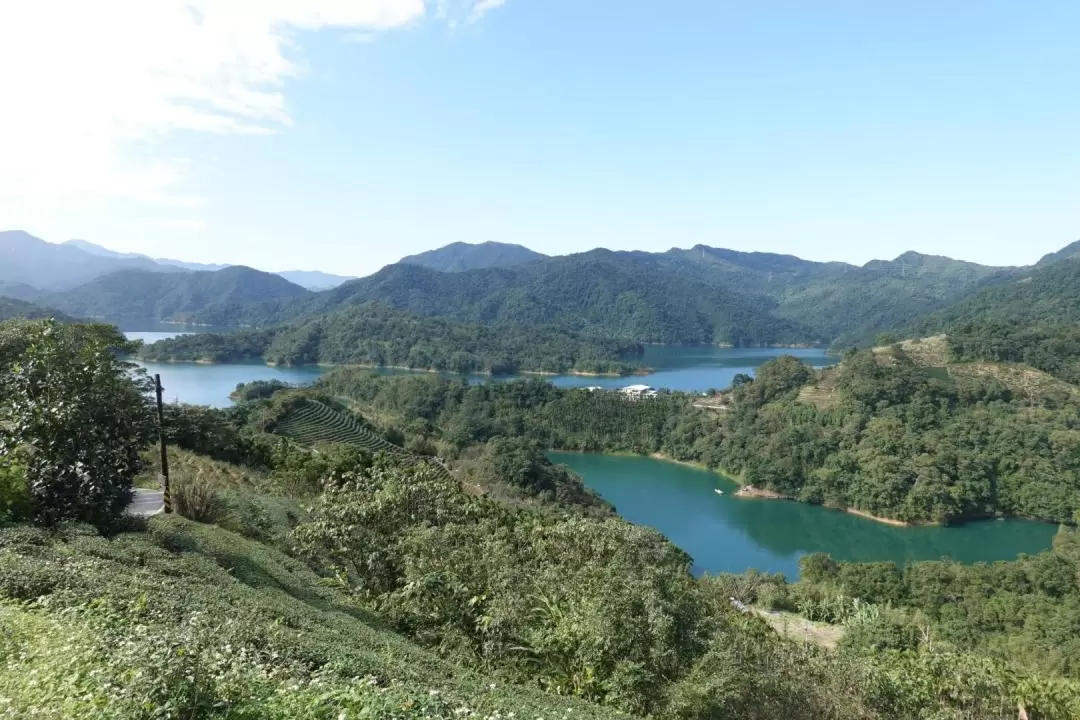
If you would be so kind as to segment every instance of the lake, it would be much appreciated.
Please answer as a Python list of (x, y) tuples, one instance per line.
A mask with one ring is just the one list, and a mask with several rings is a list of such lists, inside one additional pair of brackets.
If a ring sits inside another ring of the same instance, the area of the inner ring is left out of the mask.
[[(575, 387), (596, 386), (615, 388), (636, 383), (645, 383), (657, 388), (694, 392), (728, 387), (736, 374), (743, 373), (752, 374), (761, 364), (782, 354), (793, 355), (818, 368), (836, 362), (821, 349), (739, 349), (714, 347), (646, 346), (642, 362), (656, 371), (646, 376), (634, 377), (603, 377), (553, 376), (546, 378), (559, 387)], [(220, 407), (231, 405), (228, 396), (240, 382), (277, 379), (287, 383), (306, 384), (313, 382), (326, 369), (317, 367), (271, 367), (261, 364), (204, 365), (189, 363), (152, 364), (139, 363), (151, 373), (161, 373), (166, 400)], [(181, 331), (125, 331), (127, 338), (149, 343), (183, 334)], [(505, 382), (519, 377), (469, 376), (470, 382)], [(409, 370), (373, 370), (381, 374), (408, 374)]]
[[(798, 575), (798, 558), (814, 552), (828, 552), (837, 560), (904, 562), (948, 557), (965, 563), (1014, 559), (1020, 553), (1034, 554), (1049, 548), (1057, 527), (1051, 524), (1019, 520), (993, 520), (974, 522), (957, 527), (894, 527), (835, 510), (796, 502), (734, 497), (738, 484), (716, 473), (645, 457), (552, 452), (547, 455), (553, 462), (567, 465), (584, 478), (586, 485), (611, 502), (625, 519), (657, 529), (693, 557), (696, 573), (743, 572), (753, 567), (766, 572), (781, 572), (790, 579)], [(717, 487), (724, 491), (723, 496), (713, 492)]]

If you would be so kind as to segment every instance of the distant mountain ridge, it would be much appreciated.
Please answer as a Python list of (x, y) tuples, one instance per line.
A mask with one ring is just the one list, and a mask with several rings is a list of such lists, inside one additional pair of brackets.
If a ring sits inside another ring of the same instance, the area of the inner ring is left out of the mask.
[(416, 265), (443, 272), (464, 272), (470, 270), (511, 267), (536, 260), (545, 259), (549, 256), (534, 251), (521, 245), (493, 242), (475, 244), (456, 242), (437, 249), (402, 258), (398, 264)]
[[(189, 262), (165, 258), (151, 258), (143, 254), (131, 253), (120, 253), (94, 243), (84, 240), (74, 239), (64, 242), (63, 246), (71, 246), (97, 256), (121, 259), (138, 259), (192, 271), (219, 271), (234, 266), (219, 264), (212, 264)], [(317, 271), (286, 270), (274, 273), (293, 283), (312, 290), (321, 290), (328, 289), (355, 278), (351, 276), (343, 276)]]
[(0, 322), (13, 319), (47, 319), (51, 318), (63, 322), (73, 321), (74, 319), (59, 311), (32, 303), (0, 296)]
[[(565, 331), (636, 342), (765, 345), (810, 342), (813, 331), (792, 321), (770, 316), (772, 301), (738, 295), (723, 288), (663, 271), (655, 256), (596, 250), (577, 255), (549, 258), (508, 268), (489, 268), (458, 272), (444, 272), (409, 264), (390, 265), (373, 275), (297, 301), (271, 302), (248, 308), (236, 319), (237, 325), (254, 326), (300, 321), (353, 305), (374, 301), (423, 316), (439, 316), (470, 324), (517, 326), (553, 326)], [(228, 324), (229, 318), (203, 312), (196, 317), (199, 322), (213, 325)]]
[(45, 296), (41, 302), (73, 315), (112, 322), (124, 326), (136, 326), (163, 321), (186, 322), (199, 312), (230, 313), (250, 304), (276, 299), (293, 299), (311, 295), (309, 291), (276, 275), (241, 266), (232, 266), (219, 271), (165, 273), (143, 270), (127, 270), (103, 276), (71, 290)]
[[(136, 253), (121, 253), (84, 240), (72, 240), (58, 244), (50, 243), (23, 231), (1, 231), (0, 236), (0, 296), (33, 301), (35, 294), (69, 290), (106, 275), (125, 270), (143, 270), (161, 273), (172, 273), (222, 270), (231, 266), (185, 262), (168, 259), (156, 259)], [(327, 289), (354, 278), (315, 271), (284, 271), (276, 274), (295, 284), (318, 290)]]
[(159, 272), (182, 272), (177, 268), (162, 266), (149, 259), (137, 258), (107, 257), (93, 254), (74, 246), (51, 244), (22, 231), (0, 231), (0, 282), (17, 283), (40, 290), (57, 291), (70, 289), (101, 276), (122, 270), (147, 270)]
[[(239, 284), (252, 287), (250, 293), (222, 278), (192, 282), (149, 280), (145, 275), (162, 274), (161, 265), (36, 297), (33, 287), (11, 284), (25, 280), (0, 276), (0, 293), (48, 304), (75, 315), (107, 318), (178, 319), (222, 327), (256, 328), (285, 323), (294, 325), (359, 304), (376, 302), (421, 316), (445, 318), (462, 323), (508, 327), (554, 327), (560, 331), (630, 342), (728, 344), (738, 346), (830, 344), (840, 347), (870, 344), (879, 332), (900, 330), (1016, 281), (1070, 264), (1080, 250), (1080, 242), (1044, 257), (1036, 267), (994, 267), (913, 252), (859, 266), (838, 262), (819, 262), (774, 253), (744, 252), (701, 245), (658, 253), (598, 249), (567, 256), (546, 257), (515, 244), (455, 244), (407, 258), (372, 275), (317, 292), (305, 292), (280, 277), (272, 284), (258, 271)], [(79, 248), (74, 246), (47, 246), (129, 269), (132, 263), (154, 262), (141, 257), (96, 257)], [(192, 274), (173, 267), (164, 274)], [(308, 286), (319, 278), (306, 277)]]

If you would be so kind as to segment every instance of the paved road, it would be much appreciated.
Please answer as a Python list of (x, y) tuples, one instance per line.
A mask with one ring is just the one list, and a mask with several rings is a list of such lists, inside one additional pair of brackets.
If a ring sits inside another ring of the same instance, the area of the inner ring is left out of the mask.
[(161, 491), (145, 489), (135, 489), (135, 496), (132, 502), (127, 508), (127, 512), (133, 515), (142, 516), (151, 516), (162, 512), (164, 508), (163, 499), (163, 494)]

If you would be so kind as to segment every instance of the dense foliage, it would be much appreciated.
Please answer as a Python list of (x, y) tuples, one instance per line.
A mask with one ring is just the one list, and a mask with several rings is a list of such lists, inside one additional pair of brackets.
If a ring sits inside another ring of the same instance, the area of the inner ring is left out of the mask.
[(321, 377), (315, 388), (332, 395), (346, 397), (364, 411), (383, 420), (383, 429), (402, 433), (406, 439), (419, 438), (436, 443), (441, 454), (454, 458), (469, 448), (497, 437), (526, 437), (545, 448), (592, 451), (662, 452), (678, 459), (694, 459), (696, 453), (705, 453), (704, 432), (719, 430), (717, 415), (693, 406), (693, 397), (678, 393), (660, 393), (656, 398), (639, 402), (628, 400), (619, 393), (558, 388), (540, 379), (475, 385), (434, 376), (380, 377), (356, 368), (339, 368)]
[(633, 364), (643, 350), (637, 343), (589, 338), (545, 328), (499, 328), (459, 324), (436, 318), (420, 318), (376, 304), (365, 304), (278, 329), (243, 331), (221, 334), (195, 334), (165, 340), (143, 348), (139, 356), (152, 361), (194, 361), (233, 362), (258, 359), (277, 364), (296, 365), (321, 363), (403, 367), (461, 373), (511, 374), (522, 371), (563, 373), (570, 371), (598, 373), (624, 373), (641, 366)]
[(990, 368), (956, 366), (936, 371), (918, 366), (899, 351), (885, 356), (863, 351), (848, 356), (842, 365), (817, 377), (817, 385), (800, 396), (808, 371), (785, 375), (765, 394), (757, 390), (760, 380), (735, 390), (733, 410), (727, 415), (719, 463), (750, 484), (807, 501), (857, 509), (901, 520), (947, 522), (954, 519), (998, 513), (1070, 522), (1080, 505), (1080, 456), (1071, 450), (1080, 443), (1080, 403), (1074, 390), (1029, 381), (1032, 370), (1016, 376)]
[(909, 329), (911, 334), (923, 335), (950, 330), (953, 326), (964, 323), (1007, 322), (1027, 326), (1068, 324), (1080, 321), (1080, 262), (1074, 256), (1035, 269), (1013, 282), (991, 286), (972, 296), (947, 308), (914, 322)]
[(1029, 325), (1018, 322), (983, 321), (960, 323), (949, 328), (948, 341), (952, 357), (958, 361), (985, 361), (999, 363), (1022, 363), (1040, 370), (1073, 385), (1080, 385), (1080, 327), (1073, 324)]
[(571, 330), (644, 342), (732, 344), (739, 346), (797, 343), (867, 344), (880, 331), (906, 326), (924, 315), (971, 296), (985, 286), (1002, 284), (1021, 277), (1023, 269), (987, 267), (942, 257), (908, 253), (890, 261), (873, 261), (861, 267), (837, 263), (820, 263), (767, 253), (746, 253), (702, 246), (658, 254), (596, 250), (571, 256), (542, 259), (511, 267), (491, 267), (463, 272), (445, 272), (403, 263), (322, 294), (296, 301), (271, 301), (224, 313), (203, 313), (200, 323), (263, 325), (309, 318), (359, 302), (376, 301), (423, 315), (439, 315), (463, 322), (521, 326), (554, 325)]
[[(939, 647), (972, 649), (1047, 674), (1080, 679), (1080, 531), (1069, 529), (1058, 533), (1052, 551), (1014, 561), (969, 566), (947, 560), (912, 563), (901, 569), (889, 563), (834, 563), (824, 555), (808, 556), (802, 560), (802, 579), (799, 585), (770, 587), (769, 602), (777, 606), (797, 607), (804, 612), (822, 614), (813, 602), (843, 597), (848, 599), (832, 606), (845, 608), (828, 619), (839, 621), (854, 610), (853, 598), (905, 611), (887, 625), (907, 628), (908, 647), (918, 643), (915, 637), (925, 637)], [(844, 638), (852, 644), (869, 640), (871, 644), (884, 642), (883, 636), (870, 637), (882, 627), (867, 627), (865, 636)]]
[[(221, 457), (262, 457), (259, 469), (231, 466), (185, 451), (172, 458), (185, 513), (199, 522), (163, 516), (110, 541), (68, 526), (48, 536), (18, 526), (0, 530), (0, 694), (15, 714), (137, 716), (149, 706), (161, 717), (530, 717), (607, 717), (615, 710), (663, 718), (969, 718), (1011, 718), (1021, 708), (1032, 717), (1069, 719), (1080, 706), (1080, 689), (1068, 681), (1033, 674), (1007, 662), (913, 641), (898, 622), (892, 635), (870, 626), (864, 640), (834, 651), (785, 639), (760, 620), (733, 610), (728, 596), (748, 597), (755, 578), (694, 579), (689, 558), (654, 531), (628, 524), (610, 513), (567, 472), (543, 461), (540, 444), (522, 439), (530, 427), (554, 429), (556, 415), (620, 402), (632, 420), (613, 420), (614, 442), (658, 441), (671, 433), (655, 408), (683, 408), (702, 422), (717, 420), (676, 394), (634, 404), (607, 393), (559, 390), (539, 381), (472, 387), (434, 377), (372, 378), (353, 370), (331, 373), (386, 414), (404, 420), (405, 433), (428, 433), (439, 443), (459, 447), (453, 475), (396, 458), (325, 444), (313, 453), (285, 439), (264, 437), (298, 402), (327, 391), (252, 391), (253, 399), (229, 411), (174, 407), (169, 418), (173, 440)], [(767, 403), (810, 370), (785, 362), (746, 387)], [(774, 600), (799, 591), (776, 589)], [(869, 582), (874, 593), (889, 583)]]
[(766, 298), (744, 296), (699, 280), (664, 271), (656, 260), (643, 255), (598, 250), (580, 255), (553, 258), (508, 268), (492, 268), (459, 273), (444, 273), (413, 265), (392, 265), (372, 275), (309, 298), (291, 302), (270, 302), (243, 308), (241, 313), (202, 313), (197, 321), (212, 325), (264, 325), (308, 319), (355, 304), (374, 301), (423, 316), (440, 316), (464, 323), (535, 328), (553, 326), (565, 331), (638, 342), (707, 343), (749, 346), (803, 342), (813, 339), (810, 330), (768, 314), (773, 302)]
[(133, 374), (131, 366), (117, 358), (129, 345), (114, 328), (98, 325), (62, 325), (49, 320), (0, 323), (0, 474), (7, 478), (0, 485), (12, 490), (25, 482), (31, 510), (37, 519), (50, 524), (70, 517), (104, 525), (117, 517), (130, 500), (130, 487), (141, 465), (139, 453), (155, 435), (149, 400), (149, 387), (145, 378)]
[(939, 369), (920, 367), (899, 350), (885, 354), (862, 351), (849, 355), (840, 368), (816, 372), (789, 356), (761, 366), (756, 379), (743, 378), (719, 409), (697, 406), (693, 396), (667, 392), (648, 402), (629, 402), (616, 393), (560, 389), (538, 381), (472, 387), (439, 378), (379, 378), (357, 370), (341, 369), (324, 376), (319, 385), (332, 394), (349, 397), (404, 433), (435, 441), (449, 456), (496, 436), (526, 435), (550, 449), (655, 453), (724, 470), (747, 484), (798, 499), (913, 522), (945, 522), (997, 513), (1069, 522), (1080, 507), (1080, 456), (1071, 449), (1080, 446), (1080, 392), (1034, 370), (959, 364)]

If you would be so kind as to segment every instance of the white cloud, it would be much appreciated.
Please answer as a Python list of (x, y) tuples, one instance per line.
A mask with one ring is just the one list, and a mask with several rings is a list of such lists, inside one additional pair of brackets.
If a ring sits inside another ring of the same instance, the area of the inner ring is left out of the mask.
[(480, 19), (485, 13), (498, 8), (506, 4), (507, 0), (476, 0), (473, 5), (470, 15), (470, 22), (474, 22)]
[[(301, 75), (295, 34), (330, 28), (361, 35), (404, 27), (425, 17), (433, 0), (65, 0), (0, 0), (0, 213), (5, 201), (17, 210), (58, 206), (75, 199), (122, 198), (151, 203), (193, 204), (194, 199), (182, 195), (187, 163), (167, 152), (167, 140), (179, 132), (223, 134), (280, 132), (291, 124), (283, 82)], [(457, 11), (472, 18), (501, 3), (497, 0), (463, 0)]]

